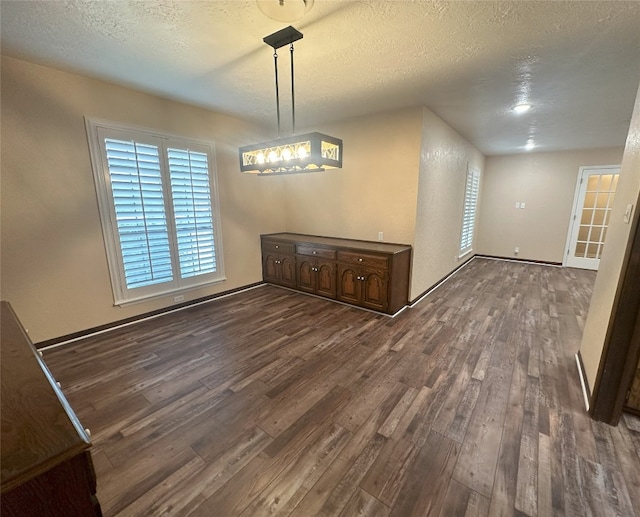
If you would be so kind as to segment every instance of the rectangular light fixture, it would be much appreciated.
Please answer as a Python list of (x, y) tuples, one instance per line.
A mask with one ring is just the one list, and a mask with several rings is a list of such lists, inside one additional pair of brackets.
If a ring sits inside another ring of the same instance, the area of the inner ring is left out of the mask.
[(266, 142), (247, 146), (240, 148), (240, 167), (242, 172), (269, 175), (322, 171), (329, 169), (342, 167), (342, 140), (317, 132), (300, 135), (295, 135)]
[[(343, 143), (340, 139), (316, 132), (299, 135), (295, 135), (295, 95), (294, 90), (293, 43), (303, 37), (302, 33), (290, 26), (262, 39), (274, 49), (274, 59), (278, 139), (239, 148), (240, 169), (244, 173), (252, 173), (263, 176), (306, 172), (323, 171), (330, 168), (342, 168)], [(290, 44), (291, 63), (292, 136), (280, 139), (280, 111), (277, 55), (277, 48)]]

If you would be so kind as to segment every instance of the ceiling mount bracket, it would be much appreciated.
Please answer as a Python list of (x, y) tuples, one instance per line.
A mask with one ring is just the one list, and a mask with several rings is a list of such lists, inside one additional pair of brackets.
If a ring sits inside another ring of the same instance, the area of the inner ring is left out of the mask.
[(303, 38), (303, 34), (293, 27), (289, 26), (263, 38), (263, 41), (275, 49), (280, 48), (288, 44), (290, 44)]

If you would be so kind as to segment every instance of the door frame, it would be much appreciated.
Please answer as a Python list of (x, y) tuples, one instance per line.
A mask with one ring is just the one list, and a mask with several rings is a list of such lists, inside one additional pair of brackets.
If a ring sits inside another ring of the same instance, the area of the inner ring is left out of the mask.
[(590, 403), (590, 414), (592, 418), (616, 426), (619, 421), (628, 390), (631, 384), (640, 356), (640, 223), (639, 196), (635, 206), (630, 235), (614, 300), (612, 313), (609, 321), (602, 354)]
[(567, 235), (565, 242), (565, 250), (563, 256), (562, 267), (568, 267), (567, 263), (571, 249), (571, 238), (575, 224), (578, 219), (578, 215), (577, 210), (583, 208), (577, 206), (579, 201), (582, 182), (582, 177), (585, 170), (592, 170), (615, 169), (620, 173), (621, 165), (590, 165), (588, 166), (580, 166), (576, 181), (576, 185), (575, 189)]

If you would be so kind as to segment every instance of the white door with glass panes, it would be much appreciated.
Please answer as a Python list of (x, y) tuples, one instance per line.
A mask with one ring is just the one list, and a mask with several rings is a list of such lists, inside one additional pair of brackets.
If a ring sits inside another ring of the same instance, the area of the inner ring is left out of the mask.
[(564, 265), (570, 267), (597, 270), (599, 265), (609, 223), (620, 171), (619, 166), (599, 166), (595, 167), (581, 167), (578, 179)]

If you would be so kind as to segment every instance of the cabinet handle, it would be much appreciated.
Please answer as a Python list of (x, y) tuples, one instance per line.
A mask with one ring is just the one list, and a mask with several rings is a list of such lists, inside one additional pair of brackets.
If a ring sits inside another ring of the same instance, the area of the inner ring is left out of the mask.
[(58, 388), (61, 388), (61, 384), (58, 380), (56, 383), (56, 384)]
[(91, 437), (91, 433), (90, 429), (86, 428), (85, 427), (85, 432), (87, 435), (87, 436)]

